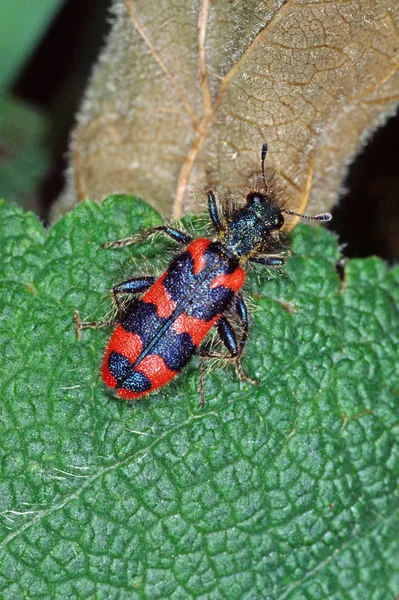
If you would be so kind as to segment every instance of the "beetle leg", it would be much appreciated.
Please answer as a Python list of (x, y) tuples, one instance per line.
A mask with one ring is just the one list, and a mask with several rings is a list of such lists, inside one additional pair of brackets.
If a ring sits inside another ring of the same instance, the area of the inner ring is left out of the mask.
[(212, 190), (208, 190), (207, 194), (208, 198), (208, 209), (210, 217), (215, 228), (218, 232), (224, 229), (222, 221), (218, 212), (216, 199), (214, 194)]
[[(205, 402), (204, 386), (206, 367), (206, 361), (213, 358), (227, 360), (232, 360), (237, 361), (238, 348), (235, 333), (230, 323), (225, 317), (221, 317), (217, 323), (218, 333), (220, 338), (230, 353), (227, 355), (222, 353), (209, 351), (201, 348), (199, 352), (200, 358), (200, 375), (199, 382), (200, 402), (200, 406), (204, 406)], [(236, 370), (241, 379), (241, 374), (237, 368), (237, 362), (236, 363)]]
[[(225, 317), (221, 317), (218, 322), (218, 332), (221, 339), (224, 344), (231, 354), (226, 357), (223, 355), (217, 357), (223, 358), (240, 359), (244, 351), (248, 337), (249, 322), (247, 308), (244, 300), (241, 294), (237, 294), (236, 299), (236, 313), (242, 324), (243, 330), (239, 343), (237, 344), (236, 336), (230, 322)], [(216, 358), (215, 353), (211, 353)]]
[(244, 298), (243, 298), (242, 294), (237, 294), (236, 301), (236, 312), (238, 317), (242, 323), (243, 329), (239, 345), (238, 354), (238, 359), (236, 365), (236, 369), (240, 377), (254, 385), (258, 385), (258, 381), (246, 375), (242, 368), (240, 360), (243, 353), (244, 352), (248, 337), (249, 323), (248, 313)]
[(119, 321), (114, 319), (105, 321), (101, 321), (83, 322), (81, 319), (79, 311), (76, 308), (74, 311), (74, 321), (75, 329), (78, 341), (81, 339), (82, 331), (83, 328), (99, 328), (109, 326), (115, 326)]
[(286, 261), (285, 257), (277, 255), (270, 255), (268, 256), (256, 256), (250, 259), (250, 262), (252, 262), (266, 266), (279, 266), (284, 265)]
[(241, 357), (244, 351), (247, 342), (249, 325), (248, 313), (246, 305), (243, 296), (239, 293), (236, 298), (236, 312), (243, 326), (243, 332), (240, 341), (238, 353), (238, 356)]
[(217, 323), (218, 333), (221, 340), (229, 352), (228, 355), (221, 353), (200, 349), (200, 383), (199, 387), (200, 393), (200, 403), (202, 407), (204, 403), (204, 385), (205, 361), (213, 358), (227, 360), (233, 360), (235, 364), (236, 373), (241, 380), (248, 382), (254, 385), (258, 385), (257, 381), (249, 377), (242, 368), (241, 359), (247, 341), (248, 333), (248, 315), (245, 303), (243, 298), (239, 293), (236, 300), (236, 312), (243, 325), (243, 332), (238, 344), (233, 327), (226, 317), (221, 317)]
[(124, 294), (134, 294), (146, 291), (155, 283), (156, 279), (157, 278), (148, 276), (146, 277), (139, 277), (127, 280), (118, 284), (113, 287), (112, 293), (112, 297), (115, 305), (119, 312), (122, 310), (121, 303), (120, 305), (119, 295)]
[(154, 227), (137, 235), (114, 241), (107, 242), (100, 246), (100, 249), (115, 248), (122, 247), (143, 241), (149, 236), (157, 232), (163, 232), (177, 242), (183, 245), (189, 244), (193, 238), (188, 234), (180, 230), (164, 225), (155, 227)]
[[(133, 294), (143, 292), (149, 288), (156, 282), (156, 277), (141, 277), (130, 279), (115, 285), (112, 291), (112, 297), (114, 304), (120, 314), (122, 308), (118, 296), (121, 294)], [(82, 322), (79, 311), (75, 309), (74, 314), (74, 322), (78, 340), (81, 340), (81, 333), (83, 328), (99, 328), (107, 326), (114, 326), (120, 321), (117, 319), (102, 321)]]
[(200, 350), (200, 366), (199, 387), (200, 401), (199, 403), (202, 408), (205, 404), (205, 382), (206, 362), (206, 358), (202, 353)]
[(237, 340), (232, 326), (228, 320), (222, 317), (219, 321), (219, 324), (221, 320), (220, 329), (218, 325), (218, 332), (222, 341), (230, 353), (230, 357), (235, 363), (235, 367), (238, 377), (242, 380), (255, 385), (259, 383), (247, 375), (243, 369), (241, 363), (241, 358), (245, 348), (248, 336), (248, 315), (245, 303), (241, 295), (238, 295), (236, 301), (236, 311), (238, 316), (242, 322), (243, 330), (239, 343), (237, 345)]
[(204, 386), (206, 367), (206, 362), (212, 358), (227, 360), (234, 360), (236, 363), (236, 371), (241, 379), (241, 371), (237, 367), (238, 348), (235, 333), (230, 323), (225, 317), (221, 317), (217, 323), (218, 333), (221, 340), (228, 350), (230, 354), (227, 355), (222, 353), (210, 351), (200, 348), (199, 352), (200, 360), (200, 375), (199, 382), (200, 406), (204, 406), (205, 402)]

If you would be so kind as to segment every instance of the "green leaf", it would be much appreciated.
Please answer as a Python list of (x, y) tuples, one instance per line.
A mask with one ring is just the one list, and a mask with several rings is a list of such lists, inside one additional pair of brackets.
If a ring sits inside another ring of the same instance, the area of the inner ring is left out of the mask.
[(43, 35), (52, 19), (65, 0), (41, 0), (34, 5), (34, 11), (26, 0), (0, 0), (0, 12), (1, 16), (0, 25), (0, 55), (2, 59), (2, 67), (0, 71), (0, 88), (4, 89), (11, 86), (37, 43)]
[(334, 268), (338, 254), (335, 237), (320, 228), (298, 226), (293, 235), (293, 255), (288, 262), (285, 275), (269, 277), (262, 268), (248, 276), (247, 289), (252, 298), (251, 336), (243, 364), (248, 373), (260, 381), (257, 387), (238, 381), (232, 368), (216, 368), (207, 376), (205, 408), (198, 407), (198, 363), (196, 359), (171, 385), (137, 403), (118, 402), (101, 382), (99, 368), (109, 331), (87, 329), (78, 343), (73, 326), (73, 309), (78, 308), (84, 318), (104, 318), (110, 310), (109, 289), (119, 281), (139, 273), (158, 271), (173, 243), (161, 239), (118, 250), (99, 251), (99, 244), (160, 223), (160, 218), (151, 208), (127, 196), (109, 197), (101, 206), (85, 201), (47, 232), (35, 217), (14, 206), (0, 204), (1, 303), (0, 342), (1, 368), (0, 596), (7, 600), (23, 598), (176, 599), (388, 599), (398, 594), (398, 420), (399, 268), (389, 270), (378, 258), (348, 261), (342, 285)]
[(38, 187), (49, 165), (49, 153), (45, 143), (49, 128), (49, 124), (44, 114), (32, 107), (11, 97), (0, 97), (0, 196), (32, 208), (38, 208), (36, 199)]

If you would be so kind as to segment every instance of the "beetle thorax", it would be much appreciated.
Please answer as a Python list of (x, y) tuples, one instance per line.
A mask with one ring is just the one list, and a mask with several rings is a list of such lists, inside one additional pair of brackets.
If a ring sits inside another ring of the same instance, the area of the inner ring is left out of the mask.
[(256, 255), (261, 249), (270, 233), (264, 222), (252, 211), (246, 208), (243, 208), (235, 213), (231, 219), (226, 224), (226, 229), (219, 234), (219, 241), (229, 254), (233, 255), (241, 262), (245, 262), (252, 256)]

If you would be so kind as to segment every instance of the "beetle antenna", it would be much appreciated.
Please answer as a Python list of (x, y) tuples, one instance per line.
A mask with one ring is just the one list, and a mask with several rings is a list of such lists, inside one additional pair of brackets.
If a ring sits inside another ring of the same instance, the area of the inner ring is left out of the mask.
[(313, 216), (304, 215), (290, 210), (288, 209), (282, 209), (281, 213), (282, 212), (286, 213), (286, 214), (295, 216), (299, 217), (303, 219), (312, 220), (323, 222), (327, 222), (331, 220), (333, 216), (329, 213), (324, 213)]
[[(303, 219), (316, 221), (323, 222), (327, 222), (332, 219), (332, 215), (329, 213), (324, 213), (313, 216), (304, 215), (287, 209), (282, 209), (282, 212), (286, 214), (299, 217)], [(265, 161), (268, 150), (268, 144), (263, 142), (261, 152), (261, 169), (263, 184), (266, 192), (267, 191), (267, 187), (265, 173)]]
[(265, 175), (265, 170), (264, 165), (266, 157), (268, 151), (268, 147), (267, 143), (263, 143), (262, 145), (261, 154), (261, 168), (263, 184), (265, 189), (265, 191), (267, 191), (267, 187)]

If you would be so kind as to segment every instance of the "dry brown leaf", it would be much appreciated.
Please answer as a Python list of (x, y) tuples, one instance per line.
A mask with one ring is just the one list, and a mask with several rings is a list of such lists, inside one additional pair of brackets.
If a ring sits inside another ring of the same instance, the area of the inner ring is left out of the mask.
[(399, 99), (399, 10), (397, 0), (286, 0), (246, 1), (206, 0), (117, 0), (114, 4), (115, 20), (105, 49), (96, 68), (79, 114), (71, 151), (71, 164), (67, 189), (55, 211), (57, 217), (84, 197), (100, 200), (111, 192), (135, 193), (165, 213), (177, 216), (203, 202), (203, 189), (210, 183), (241, 192), (260, 174), (259, 153), (262, 141), (267, 141), (270, 149), (267, 167), (292, 208), (317, 212), (328, 210), (336, 200), (347, 167), (370, 133), (394, 111)]

